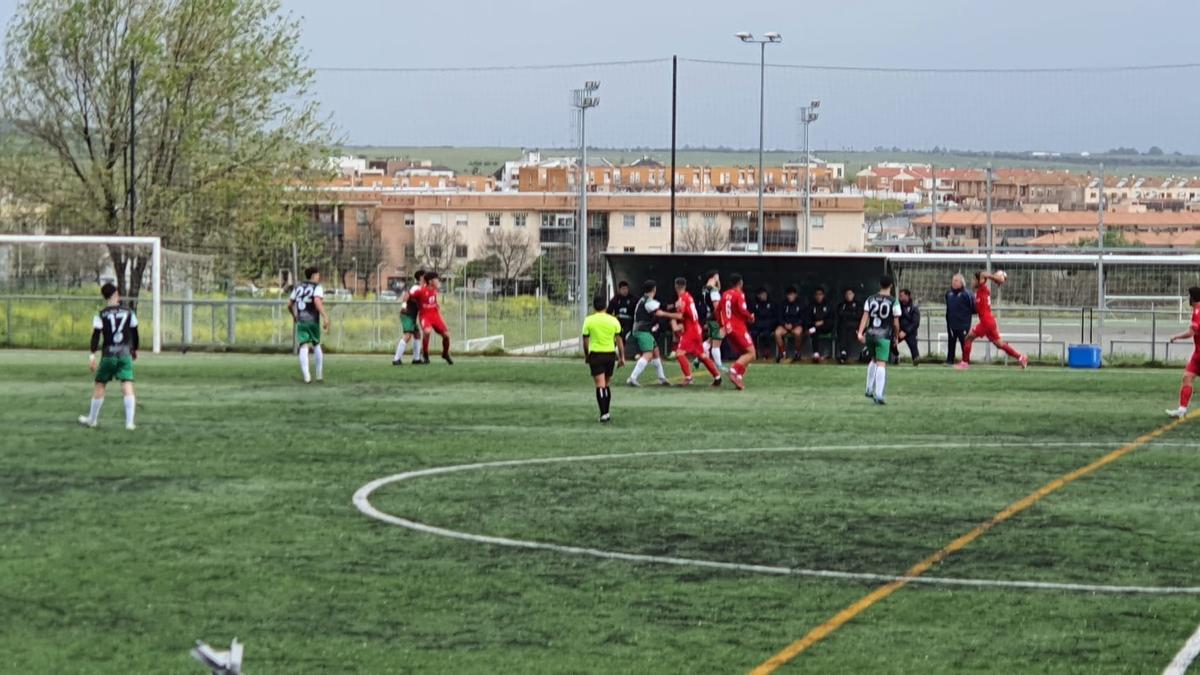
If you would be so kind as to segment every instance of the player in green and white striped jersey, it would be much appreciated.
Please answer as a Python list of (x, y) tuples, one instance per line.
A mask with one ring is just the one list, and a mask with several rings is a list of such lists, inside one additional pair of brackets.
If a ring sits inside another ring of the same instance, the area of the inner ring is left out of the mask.
[(857, 333), (858, 340), (865, 345), (872, 359), (868, 366), (866, 389), (865, 395), (881, 405), (885, 404), (886, 370), (893, 337), (899, 333), (899, 321), (901, 309), (898, 299), (893, 296), (894, 281), (891, 276), (885, 275), (880, 278), (880, 290), (865, 301), (863, 314)]

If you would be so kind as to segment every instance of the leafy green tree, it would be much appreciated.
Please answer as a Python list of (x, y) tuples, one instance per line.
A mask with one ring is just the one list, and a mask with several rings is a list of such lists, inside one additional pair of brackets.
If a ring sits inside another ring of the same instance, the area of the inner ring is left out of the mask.
[[(128, 193), (137, 188), (135, 234), (162, 236), (167, 246), (188, 250), (197, 246), (230, 250), (236, 237), (256, 228), (283, 228), (267, 237), (311, 236), (286, 215), (289, 187), (309, 176), (327, 144), (329, 129), (307, 91), (314, 74), (305, 64), (297, 20), (281, 15), (278, 0), (26, 0), (18, 9), (5, 38), (6, 66), (0, 80), (0, 113), (29, 143), (28, 161), (3, 164), (16, 172), (7, 182), (18, 195), (47, 205), (73, 233), (129, 234)], [(147, 262), (146, 254), (112, 245), (109, 252), (124, 295), (136, 298)], [(136, 81), (135, 140), (130, 135), (130, 81)], [(130, 171), (130, 154), (136, 149), (136, 170)]]

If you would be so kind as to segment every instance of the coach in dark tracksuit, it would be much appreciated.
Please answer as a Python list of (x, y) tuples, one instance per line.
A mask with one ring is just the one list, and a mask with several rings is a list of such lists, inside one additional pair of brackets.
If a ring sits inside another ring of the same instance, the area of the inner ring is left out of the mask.
[(607, 306), (607, 313), (617, 318), (621, 326), (621, 340), (627, 339), (632, 329), (634, 309), (636, 305), (637, 299), (631, 296), (629, 285), (626, 281), (619, 281), (617, 294), (611, 298)]
[(952, 280), (952, 287), (945, 295), (948, 344), (946, 365), (954, 365), (956, 361), (956, 346), (965, 345), (965, 340), (971, 326), (972, 317), (975, 310), (975, 301), (971, 293), (966, 289), (964, 277), (960, 274), (955, 274)]
[(921, 319), (919, 306), (915, 302), (909, 289), (901, 289), (898, 297), (901, 308), (900, 325), (900, 333), (897, 337), (898, 341), (903, 341), (908, 347), (914, 366), (918, 365), (920, 355), (919, 348), (919, 332)]
[(866, 361), (858, 357), (864, 353), (864, 349), (857, 339), (857, 332), (863, 311), (861, 302), (856, 298), (854, 290), (849, 288), (844, 291), (844, 298), (837, 308), (837, 330), (838, 336), (837, 359), (838, 363), (846, 363), (850, 361)]

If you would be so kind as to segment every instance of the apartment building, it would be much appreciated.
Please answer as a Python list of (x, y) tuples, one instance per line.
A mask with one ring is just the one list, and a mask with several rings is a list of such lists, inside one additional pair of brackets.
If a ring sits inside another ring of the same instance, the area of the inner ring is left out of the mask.
[[(312, 209), (312, 218), (331, 234), (353, 242), (360, 228), (369, 227), (380, 233), (385, 251), (383, 269), (387, 280), (407, 275), (430, 253), (428, 246), (439, 246), (438, 255), (452, 260), (451, 269), (484, 257), (489, 232), (514, 231), (527, 233), (528, 245), (542, 252), (575, 247), (577, 196), (569, 192), (523, 192), (417, 191), (394, 188), (354, 187), (332, 184), (322, 190), (323, 196)], [(675, 250), (684, 250), (689, 242), (718, 240), (723, 250), (754, 250), (757, 239), (757, 198), (755, 194), (687, 193), (677, 194), (675, 223), (671, 223), (669, 194), (658, 192), (627, 193), (595, 193), (589, 197), (589, 236), (597, 250), (613, 252), (670, 252), (674, 233)], [(864, 202), (861, 196), (836, 194), (812, 195), (812, 250), (859, 251), (864, 249)], [(803, 194), (776, 192), (764, 196), (765, 225), (764, 234), (768, 252), (803, 250)], [(698, 238), (688, 233), (692, 227), (715, 233), (715, 237)], [(440, 246), (453, 246), (453, 252), (440, 250)]]
[[(1098, 215), (1095, 211), (1040, 212), (997, 211), (992, 214), (993, 238), (997, 246), (1051, 246), (1075, 245), (1082, 239), (1097, 239)], [(1106, 230), (1122, 232), (1128, 240), (1163, 243), (1167, 242), (1190, 241), (1193, 233), (1200, 232), (1200, 212), (1105, 212)], [(986, 244), (987, 230), (987, 214), (982, 211), (954, 211), (937, 215), (938, 240), (947, 240), (952, 245), (973, 247)], [(932, 236), (932, 218), (927, 215), (912, 220), (915, 235), (927, 240)]]

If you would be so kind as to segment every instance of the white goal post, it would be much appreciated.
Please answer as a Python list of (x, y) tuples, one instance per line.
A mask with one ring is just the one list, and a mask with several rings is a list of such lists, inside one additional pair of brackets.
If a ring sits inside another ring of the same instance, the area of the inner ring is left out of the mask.
[(79, 236), (67, 235), (8, 235), (0, 234), (0, 248), (6, 244), (25, 245), (108, 245), (112, 244), (146, 246), (151, 246), (152, 306), (152, 345), (153, 353), (160, 353), (162, 346), (162, 252), (161, 239), (157, 237), (136, 237), (83, 235)]

